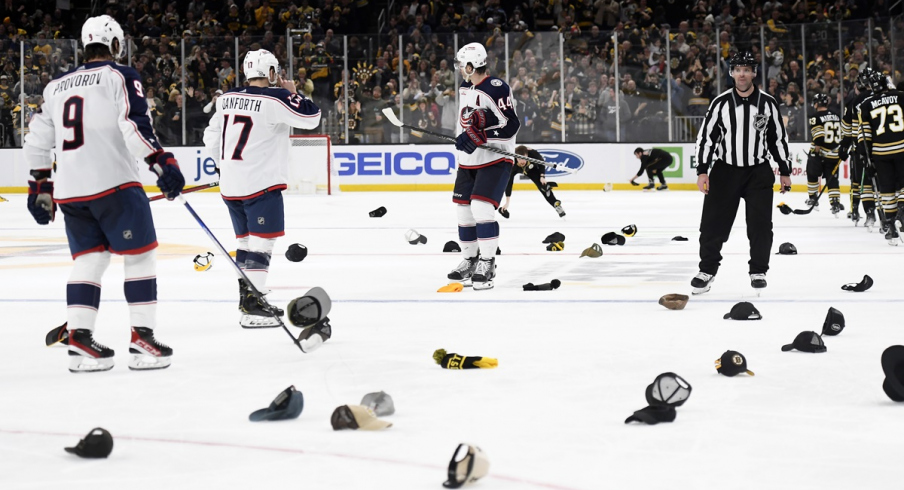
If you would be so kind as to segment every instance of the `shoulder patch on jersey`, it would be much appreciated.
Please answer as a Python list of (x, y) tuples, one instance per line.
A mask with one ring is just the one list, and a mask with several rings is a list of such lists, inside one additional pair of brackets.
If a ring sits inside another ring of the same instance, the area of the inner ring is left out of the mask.
[(503, 81), (498, 79), (494, 79), (491, 81), (491, 85), (498, 87), (503, 85)]

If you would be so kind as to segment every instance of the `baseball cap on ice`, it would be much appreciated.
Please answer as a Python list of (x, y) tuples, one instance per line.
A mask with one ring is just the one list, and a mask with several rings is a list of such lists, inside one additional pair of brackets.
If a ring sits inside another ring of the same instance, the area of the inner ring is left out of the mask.
[(390, 395), (382, 391), (366, 394), (362, 399), (360, 405), (370, 408), (377, 416), (384, 416), (391, 415), (395, 412), (394, 403)]
[(894, 345), (887, 348), (882, 354), (881, 359), (881, 363), (885, 377), (883, 384), (883, 389), (888, 397), (895, 402), (900, 402), (904, 401), (904, 346), (898, 345)]
[(825, 335), (835, 336), (841, 333), (845, 326), (845, 320), (843, 314), (838, 310), (830, 306), (822, 330), (822, 334)]
[(376, 209), (368, 213), (370, 217), (380, 217), (384, 216), (387, 212), (387, 209), (383, 206), (381, 206)]
[(392, 426), (392, 423), (378, 419), (374, 413), (370, 408), (359, 405), (344, 405), (336, 408), (331, 417), (331, 424), (334, 430), (352, 429), (353, 430), (381, 430)]
[(796, 255), (798, 252), (795, 246), (789, 242), (785, 242), (780, 245), (778, 252), (778, 254), (785, 255)]
[(668, 372), (658, 375), (652, 384), (648, 385), (645, 394), (647, 401), (650, 406), (661, 407), (665, 406), (672, 407), (677, 407), (683, 405), (690, 395), (692, 388), (688, 382), (675, 373)]
[(83, 458), (107, 458), (112, 451), (113, 445), (113, 439), (111, 434), (103, 428), (94, 428), (74, 447), (63, 448), (68, 452), (77, 455)]
[(739, 302), (732, 307), (729, 313), (724, 314), (722, 319), (745, 320), (758, 320), (762, 319), (760, 312), (756, 309), (752, 303), (746, 302)]
[(542, 243), (546, 243), (548, 244), (565, 241), (565, 235), (559, 232), (554, 232), (545, 238)]
[(718, 373), (727, 376), (732, 377), (742, 373), (746, 373), (753, 376), (753, 372), (747, 369), (747, 360), (740, 352), (729, 350), (714, 362)]
[(781, 350), (785, 352), (790, 351), (795, 349), (803, 352), (816, 353), (822, 353), (828, 351), (820, 335), (812, 331), (804, 331), (797, 335), (792, 344), (783, 345)]
[(461, 252), (461, 250), (460, 246), (457, 242), (453, 241), (448, 241), (444, 246), (443, 253), (450, 252)]
[(624, 236), (613, 232), (608, 232), (601, 236), (601, 244), (612, 245), (623, 245), (627, 242)]
[(280, 393), (271, 403), (267, 408), (256, 410), (249, 415), (249, 420), (254, 422), (267, 420), (269, 421), (293, 419), (298, 417), (302, 412), (304, 404), (303, 395), (292, 385)]
[(673, 422), (676, 417), (676, 411), (674, 407), (670, 406), (648, 406), (635, 412), (625, 420), (625, 424), (632, 422), (640, 422), (653, 425), (663, 422)]

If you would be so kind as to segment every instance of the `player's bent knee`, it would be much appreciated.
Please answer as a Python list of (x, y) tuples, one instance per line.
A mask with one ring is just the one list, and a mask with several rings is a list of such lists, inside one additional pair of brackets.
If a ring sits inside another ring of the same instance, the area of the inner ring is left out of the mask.
[(495, 221), (495, 206), (487, 201), (479, 200), (473, 200), (471, 206), (471, 212), (478, 223), (481, 222)]
[(458, 221), (459, 226), (474, 226), (476, 223), (475, 217), (472, 208), (472, 204), (459, 204), (456, 210)]
[(125, 274), (125, 279), (143, 278), (147, 278), (156, 276), (156, 249), (152, 249), (140, 254), (123, 256), (124, 260)]
[(107, 251), (90, 253), (78, 256), (74, 261), (74, 265), (71, 274), (70, 280), (79, 280), (100, 283), (101, 278), (110, 263), (111, 253)]

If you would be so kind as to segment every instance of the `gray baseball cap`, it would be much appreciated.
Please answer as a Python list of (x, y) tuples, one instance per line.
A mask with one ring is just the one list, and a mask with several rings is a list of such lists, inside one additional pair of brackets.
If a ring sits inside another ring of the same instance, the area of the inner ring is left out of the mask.
[(390, 395), (382, 391), (366, 394), (362, 399), (360, 405), (370, 408), (378, 416), (385, 416), (394, 414), (395, 410), (393, 401)]
[(301, 414), (304, 404), (303, 394), (292, 385), (280, 393), (267, 408), (260, 409), (255, 411), (249, 415), (249, 420), (254, 422), (263, 421), (270, 421), (292, 419), (296, 418)]

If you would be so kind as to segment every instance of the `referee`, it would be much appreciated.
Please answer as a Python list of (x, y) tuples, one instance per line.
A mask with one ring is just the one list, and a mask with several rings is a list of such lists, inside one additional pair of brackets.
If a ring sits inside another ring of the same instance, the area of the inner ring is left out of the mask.
[(791, 184), (787, 133), (775, 99), (754, 86), (753, 80), (756, 75), (757, 62), (750, 52), (741, 52), (732, 57), (729, 64), (735, 87), (715, 98), (709, 108), (697, 138), (696, 153), (699, 164), (697, 186), (705, 194), (700, 229), (700, 271), (691, 282), (694, 295), (709, 291), (722, 259), (721, 248), (728, 239), (742, 197), (746, 205), (747, 233), (750, 243), (749, 273), (752, 288), (759, 289), (765, 288), (773, 237), (772, 220), (774, 174), (769, 158), (778, 163), (782, 194), (790, 189)]

